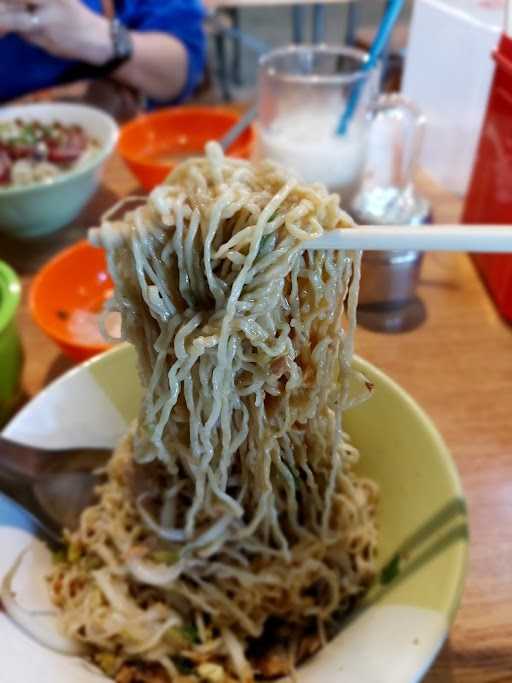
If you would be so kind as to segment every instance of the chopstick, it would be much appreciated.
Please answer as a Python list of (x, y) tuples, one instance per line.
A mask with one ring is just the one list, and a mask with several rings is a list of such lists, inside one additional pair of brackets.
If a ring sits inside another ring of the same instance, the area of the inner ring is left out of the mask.
[(430, 251), (491, 252), (512, 252), (512, 226), (497, 225), (459, 226), (455, 225), (411, 226), (363, 226), (326, 232), (316, 238), (302, 243), (303, 248), (318, 250), (336, 249), (341, 250), (353, 249), (358, 250), (407, 250)]
[(507, 0), (505, 10), (505, 21), (504, 32), (507, 37), (512, 38), (512, 0)]

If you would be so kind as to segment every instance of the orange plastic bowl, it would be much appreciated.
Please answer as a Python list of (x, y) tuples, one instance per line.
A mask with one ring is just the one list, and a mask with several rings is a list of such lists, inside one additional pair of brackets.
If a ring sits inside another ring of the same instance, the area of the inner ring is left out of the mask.
[(112, 293), (113, 285), (108, 273), (104, 251), (94, 247), (84, 240), (62, 251), (42, 268), (37, 275), (30, 290), (29, 304), (31, 313), (35, 321), (46, 334), (59, 345), (64, 353), (75, 361), (82, 361), (109, 348), (112, 345), (101, 340), (97, 327), (97, 316), (101, 311), (104, 303)]
[[(163, 109), (137, 118), (122, 128), (118, 144), (118, 151), (125, 162), (146, 190), (150, 190), (163, 181), (172, 169), (186, 157), (203, 153), (206, 142), (220, 139), (241, 117), (235, 112), (227, 108), (206, 107), (179, 107)], [(253, 149), (255, 138), (255, 130), (251, 125), (228, 150), (228, 155), (240, 158), (249, 158)]]

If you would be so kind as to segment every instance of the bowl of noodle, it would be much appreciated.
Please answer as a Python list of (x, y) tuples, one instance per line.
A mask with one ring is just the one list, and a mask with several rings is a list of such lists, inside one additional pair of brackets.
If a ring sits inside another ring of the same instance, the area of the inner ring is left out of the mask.
[[(390, 378), (352, 353), (360, 266), (358, 254), (305, 251), (300, 242), (329, 229), (350, 228), (352, 222), (322, 186), (303, 186), (276, 165), (225, 159), (214, 144), (203, 158), (185, 162), (142, 204), (117, 217), (109, 215), (90, 238), (105, 248), (115, 290), (111, 307), (121, 313), (124, 344), (85, 363), (53, 383), (22, 410), (3, 432), (7, 438), (48, 447), (111, 446), (114, 451), (93, 505), (84, 511), (78, 529), (65, 532), (63, 549), (54, 554), (34, 539), (31, 523), (6, 500), (0, 500), (1, 576), (0, 654), (11, 683), (90, 683), (110, 679), (122, 683), (228, 683), (291, 678), (299, 682), (410, 683), (421, 679), (447, 635), (462, 593), (467, 553), (467, 518), (459, 477), (444, 442), (423, 410)], [(18, 669), (25, 652), (23, 675)]]

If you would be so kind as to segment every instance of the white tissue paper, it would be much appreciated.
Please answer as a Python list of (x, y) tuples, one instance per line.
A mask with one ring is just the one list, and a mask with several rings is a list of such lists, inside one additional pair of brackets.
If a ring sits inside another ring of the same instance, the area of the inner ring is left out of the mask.
[(505, 0), (415, 0), (402, 87), (403, 94), (413, 100), (427, 117), (427, 127), (419, 164), (447, 189), (464, 196), (468, 186), (494, 71), (493, 53), (496, 48), (503, 28)]

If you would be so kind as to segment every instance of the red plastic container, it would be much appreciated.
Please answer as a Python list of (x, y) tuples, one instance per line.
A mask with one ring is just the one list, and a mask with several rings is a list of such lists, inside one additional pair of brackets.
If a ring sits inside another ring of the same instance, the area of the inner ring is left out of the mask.
[[(470, 185), (463, 214), (462, 223), (473, 223), (512, 224), (512, 39), (503, 34), (496, 53), (493, 56), (496, 62), (496, 68)], [(512, 254), (476, 254), (473, 258), (499, 310), (506, 319), (512, 322)]]
[[(139, 117), (122, 127), (117, 150), (121, 156), (146, 190), (150, 190), (163, 181), (179, 161), (191, 155), (202, 155), (205, 143), (211, 140), (220, 139), (240, 118), (240, 114), (227, 108), (212, 106), (186, 106), (165, 108)], [(250, 158), (255, 141), (255, 129), (250, 125), (230, 147), (227, 153), (238, 158)]]

